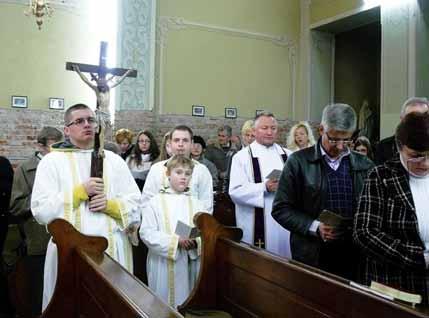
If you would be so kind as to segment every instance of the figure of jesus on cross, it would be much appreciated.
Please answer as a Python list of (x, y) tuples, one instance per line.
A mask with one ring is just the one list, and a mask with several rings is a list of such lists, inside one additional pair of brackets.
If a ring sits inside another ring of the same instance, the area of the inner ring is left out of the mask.
[[(109, 120), (110, 90), (118, 85), (127, 77), (137, 77), (137, 71), (132, 69), (112, 68), (106, 68), (107, 53), (107, 42), (101, 42), (99, 65), (98, 66), (78, 63), (68, 62), (66, 64), (66, 69), (69, 70), (75, 71), (86, 84), (95, 92), (97, 100), (97, 110), (101, 115), (105, 122)], [(90, 74), (90, 79), (82, 73), (89, 72)], [(106, 78), (107, 74), (111, 74), (110, 78)]]
[[(137, 77), (137, 71), (132, 69), (112, 68), (106, 68), (107, 52), (107, 42), (101, 42), (99, 65), (93, 65), (69, 62), (66, 62), (66, 70), (75, 71), (86, 84), (95, 92), (97, 100), (97, 107), (95, 112), (98, 124), (98, 128), (95, 135), (93, 156), (91, 160), (91, 177), (102, 177), (104, 150), (104, 143), (105, 129), (110, 123), (109, 107), (110, 103), (110, 89), (111, 89), (117, 86), (127, 77)], [(82, 73), (85, 72), (90, 73), (91, 79), (89, 79)], [(112, 74), (109, 78), (105, 79), (107, 74)]]

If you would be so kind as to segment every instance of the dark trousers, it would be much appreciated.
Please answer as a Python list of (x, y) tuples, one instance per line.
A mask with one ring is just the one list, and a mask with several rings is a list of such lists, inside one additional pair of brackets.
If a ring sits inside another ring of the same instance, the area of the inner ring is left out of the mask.
[(43, 290), (44, 267), (45, 255), (28, 255), (23, 257), (16, 263), (15, 268), (8, 277), (9, 285), (9, 289), (12, 300), (16, 308), (17, 315), (21, 317), (35, 317), (41, 314)]
[(359, 251), (353, 244), (351, 237), (343, 239), (340, 240), (323, 243), (320, 252), (319, 259), (319, 263), (320, 269), (336, 275), (340, 276), (349, 280), (356, 280), (356, 276), (358, 267), (359, 255), (358, 257)]

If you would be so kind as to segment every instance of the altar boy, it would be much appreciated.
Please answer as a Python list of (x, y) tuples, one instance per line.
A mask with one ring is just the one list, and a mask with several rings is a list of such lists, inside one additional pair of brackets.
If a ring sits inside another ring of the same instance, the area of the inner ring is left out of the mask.
[(179, 236), (176, 232), (177, 225), (180, 221), (194, 228), (193, 218), (196, 213), (202, 211), (203, 204), (188, 190), (194, 166), (192, 160), (182, 156), (175, 156), (167, 162), (167, 175), (170, 185), (160, 190), (158, 194), (151, 198), (149, 204), (145, 206), (142, 212), (142, 223), (140, 229), (140, 236), (149, 249), (147, 261), (147, 273), (149, 287), (158, 295), (172, 306), (176, 307), (185, 301), (194, 286), (199, 270), (199, 258), (201, 250), (200, 238), (194, 239)]

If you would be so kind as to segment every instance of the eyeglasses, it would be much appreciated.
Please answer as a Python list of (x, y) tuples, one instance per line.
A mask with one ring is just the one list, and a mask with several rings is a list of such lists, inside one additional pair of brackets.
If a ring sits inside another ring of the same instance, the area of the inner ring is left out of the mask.
[(81, 127), (85, 125), (85, 123), (87, 123), (92, 126), (97, 126), (97, 122), (95, 118), (93, 117), (89, 117), (85, 118), (78, 118), (75, 120), (67, 124), (66, 123), (66, 127), (71, 127), (69, 126), (75, 125)]
[(353, 143), (352, 139), (341, 139), (333, 138), (328, 135), (328, 133), (326, 133), (326, 135), (328, 139), (329, 144), (333, 145), (337, 145), (341, 143), (345, 145), (345, 146), (349, 146)]
[(406, 160), (408, 164), (409, 163), (416, 164), (420, 164), (426, 161), (427, 160), (429, 160), (429, 154), (426, 154), (423, 156), (409, 158)]

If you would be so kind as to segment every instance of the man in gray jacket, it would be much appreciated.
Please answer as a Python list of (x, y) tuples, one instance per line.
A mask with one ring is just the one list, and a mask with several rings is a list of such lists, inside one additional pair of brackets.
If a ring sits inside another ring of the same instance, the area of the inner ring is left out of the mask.
[[(277, 222), (292, 233), (290, 239), (292, 258), (307, 264), (353, 280), (356, 270), (356, 263), (357, 255), (351, 239), (351, 222), (368, 170), (372, 168), (374, 164), (367, 157), (349, 150), (352, 135), (356, 128), (356, 114), (351, 106), (344, 104), (333, 104), (325, 107), (323, 112), (321, 124), (319, 130), (321, 137), (316, 145), (296, 152), (289, 157), (283, 170), (273, 204), (272, 215)], [(330, 215), (335, 217), (329, 221), (323, 221), (319, 219), (323, 210), (331, 211)], [(342, 226), (333, 226), (337, 220), (346, 220)]]

